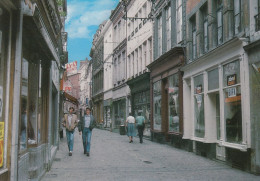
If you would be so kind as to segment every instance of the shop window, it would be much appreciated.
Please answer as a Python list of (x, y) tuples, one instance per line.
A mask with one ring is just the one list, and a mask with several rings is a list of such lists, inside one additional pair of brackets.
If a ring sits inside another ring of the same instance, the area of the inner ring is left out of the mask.
[(224, 117), (226, 129), (226, 140), (227, 142), (240, 143), (242, 142), (242, 118), (241, 101), (241, 97), (240, 76), (240, 68), (239, 61), (234, 61), (224, 66), (224, 70), (223, 74), (224, 80), (223, 85), (224, 83), (224, 92), (225, 112)]
[(154, 130), (161, 130), (161, 96), (162, 98), (161, 89), (161, 80), (154, 83), (153, 88), (153, 126)]
[(200, 75), (194, 78), (194, 89), (195, 91), (194, 96), (195, 120), (195, 136), (198, 137), (202, 137), (203, 139), (205, 132), (205, 128), (204, 111), (204, 92), (203, 94), (204, 88), (203, 79), (203, 75)]
[(168, 106), (169, 124), (169, 131), (172, 132), (179, 132), (179, 121), (180, 117), (179, 106), (179, 79), (178, 74), (177, 74), (170, 76), (168, 79), (169, 88), (168, 89)]
[(39, 68), (39, 64), (34, 63), (30, 62), (25, 59), (23, 59), (22, 64), (22, 81), (21, 100), (21, 104), (20, 127), (20, 151), (26, 149), (27, 145), (32, 145), (37, 144), (40, 139), (41, 139), (40, 135), (41, 131), (41, 108), (40, 103), (41, 105), (41, 99), (39, 95), (41, 93), (39, 85), (42, 81), (39, 81), (39, 73), (41, 73), (41, 70)]
[(209, 92), (211, 90), (218, 89), (219, 87), (219, 75), (218, 68), (215, 69), (208, 72), (208, 88)]

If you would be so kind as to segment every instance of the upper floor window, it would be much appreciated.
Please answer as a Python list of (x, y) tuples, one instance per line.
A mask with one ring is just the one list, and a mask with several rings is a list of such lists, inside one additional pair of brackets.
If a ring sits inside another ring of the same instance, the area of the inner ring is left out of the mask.
[(235, 27), (234, 25), (235, 30), (234, 30), (236, 35), (237, 34), (241, 31), (241, 0), (234, 0), (234, 23)]
[(222, 0), (217, 0), (217, 41), (218, 45), (222, 43), (223, 41), (223, 7)]
[(157, 18), (158, 24), (158, 58), (161, 54), (162, 56), (162, 16), (161, 15)]
[(197, 52), (197, 48), (196, 45), (197, 47), (196, 40), (196, 17), (194, 16), (191, 20), (192, 35), (192, 58), (195, 59), (197, 55), (196, 50)]
[(167, 38), (166, 36), (167, 42), (167, 51), (170, 50), (171, 46), (171, 8), (169, 5), (166, 9), (166, 34)]
[(177, 43), (180, 43), (178, 42), (182, 41), (182, 0), (176, 0), (176, 22), (177, 38)]
[(203, 20), (203, 31), (204, 47), (204, 52), (207, 52), (208, 50), (208, 18), (207, 18), (208, 16), (207, 5), (205, 5), (202, 10)]

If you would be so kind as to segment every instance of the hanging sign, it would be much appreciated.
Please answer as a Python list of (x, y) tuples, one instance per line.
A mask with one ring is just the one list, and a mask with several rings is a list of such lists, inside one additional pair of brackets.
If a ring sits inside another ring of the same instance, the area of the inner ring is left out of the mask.
[(235, 85), (237, 83), (236, 78), (236, 74), (231, 75), (227, 76), (227, 84), (228, 86)]

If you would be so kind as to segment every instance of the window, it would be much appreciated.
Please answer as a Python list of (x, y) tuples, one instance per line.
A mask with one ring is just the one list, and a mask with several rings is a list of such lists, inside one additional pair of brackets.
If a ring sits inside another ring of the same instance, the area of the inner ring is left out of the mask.
[(192, 58), (195, 59), (197, 55), (197, 49), (196, 45), (197, 47), (196, 38), (196, 21), (195, 17), (196, 19), (195, 15), (191, 20), (192, 35)]
[(255, 27), (255, 31), (259, 31), (260, 29), (260, 16), (259, 18), (260, 14), (260, 0), (258, 0), (258, 13), (259, 14), (255, 15), (255, 22), (256, 26)]
[(122, 37), (121, 32), (122, 34), (121, 29), (121, 21), (119, 21), (118, 26), (118, 30), (117, 34), (118, 38), (118, 42), (120, 42)]
[(203, 30), (204, 46), (204, 53), (208, 51), (208, 20), (207, 16), (208, 18), (207, 4), (203, 7), (202, 11), (203, 19)]
[(118, 56), (118, 60), (117, 73), (117, 77), (118, 79), (116, 80), (120, 81), (121, 79), (121, 55)]
[(161, 15), (157, 18), (158, 24), (158, 57), (162, 55), (162, 16)]
[(161, 130), (161, 95), (162, 97), (161, 90), (161, 80), (156, 82), (155, 82), (153, 86), (153, 126), (154, 130)]
[(144, 69), (147, 67), (145, 66), (149, 64), (147, 61), (147, 44), (145, 41), (143, 44), (143, 57)]
[(220, 129), (221, 131), (220, 122), (220, 109), (219, 90), (219, 75), (218, 68), (215, 68), (215, 69), (208, 71), (208, 90), (211, 91), (208, 95), (208, 105), (210, 112), (209, 116), (208, 114), (210, 120), (215, 120), (216, 124), (216, 134), (218, 141), (220, 138)]
[(223, 6), (222, 4), (222, 0), (217, 0), (217, 41), (218, 45), (222, 44), (223, 40), (223, 11), (222, 13), (223, 9), (222, 11)]
[(146, 2), (143, 6), (143, 16), (144, 18), (147, 17), (147, 6)]
[(43, 124), (41, 120), (42, 115), (41, 98), (42, 98), (41, 93), (41, 79), (40, 81), (42, 70), (41, 72), (40, 64), (30, 62), (23, 58), (22, 65), (22, 85), (21, 100), (20, 131), (20, 151), (26, 149), (27, 145), (33, 145), (39, 143), (41, 140), (41, 132)]
[(126, 74), (125, 69), (125, 63), (126, 55), (124, 50), (122, 53), (122, 66), (121, 70), (122, 68), (121, 79), (125, 79), (125, 72)]
[(176, 0), (176, 21), (177, 37), (177, 42), (178, 44), (181, 40), (182, 42), (182, 0)]
[(179, 105), (179, 79), (178, 74), (174, 74), (168, 78), (168, 85), (169, 83), (168, 92), (168, 106), (169, 124), (169, 132), (179, 132), (179, 120), (180, 116)]
[(153, 55), (152, 48), (152, 44), (153, 46), (152, 42), (152, 38), (148, 40), (149, 44), (149, 55), (148, 64), (147, 65), (153, 61), (152, 58), (153, 60), (153, 56), (152, 53)]
[(167, 45), (166, 43), (167, 47), (167, 51), (169, 51), (171, 48), (171, 8), (169, 5), (166, 9), (166, 33)]
[(234, 26), (235, 30), (235, 34), (238, 34), (241, 30), (241, 0), (234, 0), (234, 20), (235, 28)]
[(203, 75), (200, 75), (194, 78), (194, 91), (195, 89), (194, 95), (195, 119), (195, 136), (203, 138), (205, 133), (205, 128), (204, 111), (204, 94)]
[(232, 62), (224, 66), (223, 74), (224, 80), (223, 78), (224, 92), (224, 99), (225, 104), (224, 108), (225, 112), (224, 117), (226, 129), (226, 140), (227, 142), (240, 143), (242, 142), (242, 117), (241, 102), (241, 98), (240, 77), (240, 63), (237, 59), (237, 61)]

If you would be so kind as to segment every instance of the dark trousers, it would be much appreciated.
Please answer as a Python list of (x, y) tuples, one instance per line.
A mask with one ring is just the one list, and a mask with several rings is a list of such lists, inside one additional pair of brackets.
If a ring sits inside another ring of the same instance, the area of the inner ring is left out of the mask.
[(140, 143), (144, 142), (143, 141), (143, 136), (144, 126), (137, 126), (138, 130), (139, 140), (140, 138)]

